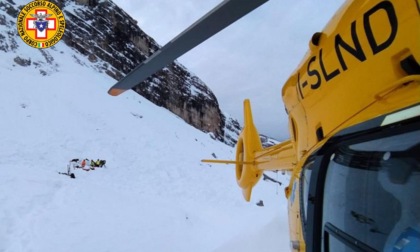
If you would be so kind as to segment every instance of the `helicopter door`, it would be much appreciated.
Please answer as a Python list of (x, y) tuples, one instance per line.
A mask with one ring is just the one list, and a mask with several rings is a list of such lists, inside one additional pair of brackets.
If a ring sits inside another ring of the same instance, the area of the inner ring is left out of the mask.
[(385, 134), (381, 133), (375, 138), (365, 136), (355, 140), (348, 141), (335, 147), (330, 155), (326, 169), (323, 199), (321, 245), (324, 251), (370, 251), (403, 252), (420, 251), (420, 130), (415, 130), (403, 133)]

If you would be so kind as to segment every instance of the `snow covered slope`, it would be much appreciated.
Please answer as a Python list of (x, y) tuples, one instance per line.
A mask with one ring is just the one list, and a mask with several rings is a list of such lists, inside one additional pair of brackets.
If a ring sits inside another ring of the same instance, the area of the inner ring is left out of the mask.
[[(233, 251), (237, 249), (244, 251), (286, 251), (289, 247), (286, 201), (284, 195), (285, 178), (278, 174), (278, 179), (284, 182), (283, 186), (261, 181), (254, 192), (251, 203), (245, 203), (235, 181), (234, 168), (229, 166), (214, 166), (200, 163), (201, 158), (212, 158), (213, 154), (222, 159), (232, 159), (235, 153), (233, 149), (187, 124), (182, 120), (162, 107), (158, 107), (131, 91), (119, 97), (110, 97), (106, 91), (115, 82), (111, 78), (90, 68), (84, 58), (61, 42), (51, 49), (37, 50), (29, 47), (17, 40), (17, 50), (0, 51), (0, 172), (0, 251), (5, 252), (31, 251), (35, 252), (94, 251)], [(65, 171), (68, 161), (74, 158), (107, 159), (107, 168), (86, 172), (82, 170), (75, 170), (76, 180), (57, 173)], [(32, 59), (30, 66), (22, 66), (15, 63), (17, 57)], [(264, 208), (254, 204), (260, 200), (264, 201)]]

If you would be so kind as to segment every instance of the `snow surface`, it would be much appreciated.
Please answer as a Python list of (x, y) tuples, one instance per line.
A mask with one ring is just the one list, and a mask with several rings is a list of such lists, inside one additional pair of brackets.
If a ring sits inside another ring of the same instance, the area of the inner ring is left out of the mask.
[[(287, 178), (279, 174), (277, 178), (283, 182), (282, 186), (262, 181), (256, 186), (250, 203), (244, 201), (240, 190), (235, 181), (234, 167), (204, 164), (199, 161), (204, 158), (212, 158), (213, 152), (219, 159), (233, 159), (234, 149), (212, 139), (208, 135), (190, 126), (173, 114), (130, 91), (118, 97), (112, 97), (107, 94), (108, 88), (115, 83), (113, 79), (90, 68), (87, 59), (60, 42), (53, 48), (43, 50), (55, 59), (48, 63), (41, 51), (27, 46), (19, 39), (18, 50), (6, 52), (0, 51), (0, 74), (1, 78), (0, 111), (0, 252), (29, 251), (33, 252), (100, 251), (288, 251), (289, 244), (286, 200), (284, 196), (284, 186), (288, 185)], [(66, 171), (67, 162), (74, 158), (107, 159), (107, 168), (86, 172), (82, 170), (75, 170), (76, 180), (57, 173)], [(31, 59), (32, 64), (27, 67), (19, 66), (12, 60), (17, 56)], [(264, 201), (264, 207), (255, 206), (260, 199)], [(43, 68), (46, 77), (39, 73)], [(277, 174), (268, 174), (275, 178)]]

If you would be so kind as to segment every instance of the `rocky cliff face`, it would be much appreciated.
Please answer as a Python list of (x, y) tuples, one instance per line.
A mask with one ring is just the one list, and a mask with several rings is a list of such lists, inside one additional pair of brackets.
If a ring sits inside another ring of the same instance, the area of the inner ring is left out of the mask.
[[(95, 65), (99, 60), (106, 63), (97, 67), (112, 77), (118, 80), (133, 69), (161, 47), (138, 27), (137, 21), (132, 18), (123, 10), (110, 1), (86, 0), (76, 0), (60, 2), (67, 21), (67, 29), (63, 39), (66, 44), (84, 54)], [(158, 105), (166, 108), (182, 118), (188, 123), (203, 131), (213, 133), (216, 138), (227, 143), (232, 141), (225, 141), (225, 121), (215, 96), (212, 92), (198, 77), (193, 75), (183, 66), (175, 61), (134, 88), (136, 92)]]
[[(160, 48), (158, 44), (138, 27), (137, 22), (124, 11), (109, 0), (66, 0), (62, 1), (52, 0), (64, 13), (66, 20), (66, 30), (62, 39), (64, 43), (79, 53), (73, 57), (82, 64), (86, 64), (79, 57), (85, 57), (91, 62), (87, 66), (104, 73), (118, 80), (133, 69)], [(210, 133), (217, 139), (233, 146), (237, 136), (235, 132), (239, 131), (239, 124), (233, 119), (226, 119), (220, 109), (216, 98), (212, 91), (196, 76), (192, 74), (183, 66), (175, 61), (134, 88), (136, 92), (158, 105), (166, 108), (180, 117), (188, 123), (201, 130)], [(48, 51), (55, 48), (39, 50), (46, 60), (42, 62), (32, 62), (30, 56), (19, 54), (20, 49), (16, 40), (20, 40), (16, 30), (16, 18), (21, 8), (29, 2), (21, 0), (0, 1), (0, 26), (7, 27), (7, 33), (0, 34), (0, 50), (17, 52), (14, 63), (24, 66), (30, 66), (39, 68), (40, 74), (45, 75), (58, 71), (58, 67), (54, 65), (54, 59), (50, 57)], [(225, 132), (231, 129), (235, 129), (231, 132)]]
[[(156, 41), (141, 30), (134, 19), (110, 0), (50, 0), (64, 12), (66, 20), (66, 30), (63, 39), (64, 43), (77, 52), (73, 56), (74, 61), (108, 75), (118, 80), (133, 69), (160, 48)], [(198, 77), (192, 74), (183, 66), (175, 61), (134, 88), (135, 91), (159, 106), (165, 107), (193, 126), (205, 132), (209, 132), (212, 137), (232, 146), (236, 144), (241, 127), (237, 120), (223, 114), (213, 93)], [(30, 48), (31, 52), (42, 54), (43, 61), (33, 61), (30, 54), (24, 52), (29, 48), (19, 48), (19, 38), (16, 28), (16, 19), (20, 11), (28, 0), (1, 0), (0, 5), (0, 51), (14, 53), (11, 65), (15, 64), (26, 67), (36, 67), (41, 75), (49, 75), (61, 70), (59, 66), (48, 51), (56, 48), (38, 50)], [(273, 144), (267, 137), (261, 136), (263, 145), (269, 146)], [(80, 57), (87, 57), (89, 64), (85, 63)]]

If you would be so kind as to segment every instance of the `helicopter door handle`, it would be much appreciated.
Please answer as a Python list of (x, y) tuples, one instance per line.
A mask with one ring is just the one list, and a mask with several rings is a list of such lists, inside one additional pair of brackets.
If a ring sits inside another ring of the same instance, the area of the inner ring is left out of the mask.
[(399, 88), (412, 82), (418, 82), (420, 85), (420, 74), (416, 75), (409, 75), (402, 78), (398, 80), (394, 83), (388, 88), (376, 94), (375, 97), (377, 100), (381, 100), (382, 99), (389, 94), (393, 92)]

